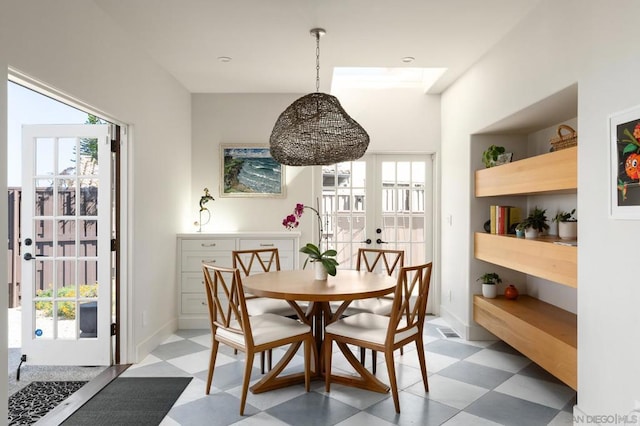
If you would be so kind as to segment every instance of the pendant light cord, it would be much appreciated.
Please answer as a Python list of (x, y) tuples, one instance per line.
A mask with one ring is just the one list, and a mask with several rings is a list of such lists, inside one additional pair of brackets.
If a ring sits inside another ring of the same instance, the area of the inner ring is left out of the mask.
[(320, 54), (320, 49), (319, 45), (320, 37), (320, 33), (318, 30), (315, 34), (316, 38), (316, 93), (320, 92), (319, 91), (320, 79), (319, 81), (320, 60), (319, 58)]

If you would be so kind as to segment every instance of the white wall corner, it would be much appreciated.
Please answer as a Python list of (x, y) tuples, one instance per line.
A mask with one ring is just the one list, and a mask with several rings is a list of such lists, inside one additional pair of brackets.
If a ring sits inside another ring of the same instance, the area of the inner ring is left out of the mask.
[(448, 310), (446, 306), (441, 304), (440, 307), (440, 315), (461, 337), (467, 340), (500, 340), (495, 336), (484, 328), (474, 322), (470, 324), (466, 324), (450, 311)]
[(178, 329), (178, 320), (176, 318), (167, 322), (154, 333), (137, 345), (135, 351), (134, 362), (139, 363), (159, 345)]

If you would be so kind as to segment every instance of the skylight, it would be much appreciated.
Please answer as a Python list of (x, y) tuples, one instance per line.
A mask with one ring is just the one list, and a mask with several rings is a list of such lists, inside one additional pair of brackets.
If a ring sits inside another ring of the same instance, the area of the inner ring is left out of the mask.
[(332, 81), (332, 89), (357, 88), (383, 89), (390, 88), (416, 88), (427, 92), (432, 85), (442, 76), (447, 69), (445, 68), (421, 68), (401, 67), (393, 68), (371, 67), (338, 67), (334, 69)]

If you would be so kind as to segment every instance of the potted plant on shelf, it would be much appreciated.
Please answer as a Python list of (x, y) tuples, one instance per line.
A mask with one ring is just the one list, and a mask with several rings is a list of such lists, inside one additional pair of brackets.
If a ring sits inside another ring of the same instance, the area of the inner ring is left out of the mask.
[(478, 281), (482, 281), (482, 293), (484, 297), (489, 298), (495, 298), (497, 295), (497, 284), (503, 282), (497, 273), (485, 273), (476, 280)]
[(540, 233), (547, 229), (549, 229), (549, 225), (546, 223), (547, 219), (546, 214), (546, 209), (540, 209), (536, 206), (532, 212), (521, 222), (517, 225), (516, 229), (519, 230), (524, 231), (525, 235), (525, 238), (537, 238)]
[(482, 159), (485, 166), (487, 168), (493, 167), (498, 159), (500, 155), (505, 153), (505, 148), (501, 146), (492, 145), (486, 149), (483, 153)]
[(300, 249), (300, 252), (308, 255), (308, 257), (305, 261), (303, 268), (304, 269), (310, 260), (315, 266), (315, 276), (316, 280), (326, 280), (328, 275), (335, 276), (337, 272), (336, 267), (338, 263), (335, 258), (337, 251), (333, 249), (330, 249), (323, 252), (313, 243), (308, 243)]
[(559, 211), (556, 215), (552, 220), (558, 223), (558, 234), (559, 238), (564, 239), (577, 239), (577, 220), (574, 215), (577, 209), (574, 209), (569, 212), (563, 211)]

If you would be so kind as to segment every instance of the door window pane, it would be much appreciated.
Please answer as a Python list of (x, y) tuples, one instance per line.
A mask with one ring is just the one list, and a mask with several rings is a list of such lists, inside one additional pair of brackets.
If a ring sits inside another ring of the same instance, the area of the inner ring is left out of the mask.
[(38, 138), (35, 142), (35, 171), (37, 176), (54, 176), (54, 162), (55, 156), (53, 155), (55, 150), (55, 142), (53, 138)]

